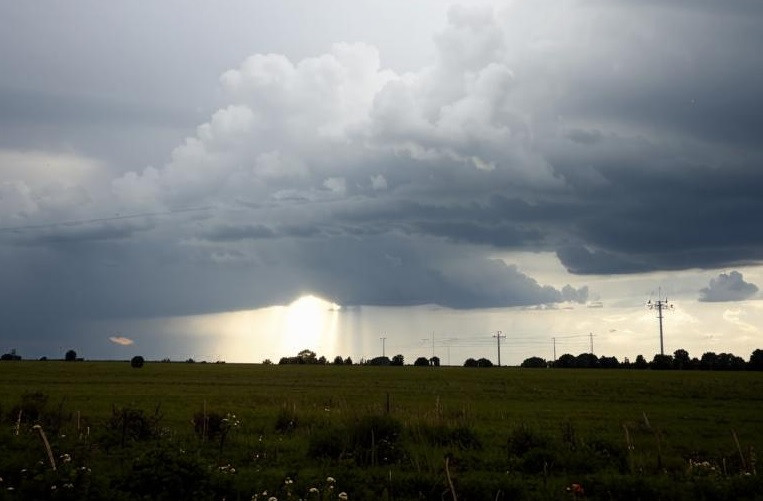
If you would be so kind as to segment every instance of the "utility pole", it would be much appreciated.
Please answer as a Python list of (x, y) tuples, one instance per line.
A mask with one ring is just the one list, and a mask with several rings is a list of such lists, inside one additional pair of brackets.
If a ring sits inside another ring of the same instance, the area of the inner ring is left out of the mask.
[(387, 338), (385, 337), (381, 337), (379, 338), (382, 342), (382, 357), (384, 357), (386, 356), (385, 349), (385, 342)]
[(496, 334), (492, 336), (492, 337), (496, 338), (497, 342), (497, 351), (498, 356), (497, 358), (499, 368), (501, 365), (501, 357), (500, 342), (501, 338), (505, 338), (507, 336), (503, 335), (502, 336), (502, 331), (498, 330)]
[(556, 361), (556, 337), (552, 337), (553, 343), (553, 359), (555, 363)]
[(674, 305), (668, 302), (667, 298), (661, 299), (658, 294), (658, 299), (653, 302), (649, 300), (646, 307), (652, 310), (657, 310), (658, 314), (657, 317), (659, 321), (660, 349), (660, 355), (664, 355), (663, 330), (663, 310), (672, 310)]
[(590, 353), (593, 354), (594, 352), (593, 343), (593, 339), (594, 335), (591, 333), (589, 333), (590, 347)]

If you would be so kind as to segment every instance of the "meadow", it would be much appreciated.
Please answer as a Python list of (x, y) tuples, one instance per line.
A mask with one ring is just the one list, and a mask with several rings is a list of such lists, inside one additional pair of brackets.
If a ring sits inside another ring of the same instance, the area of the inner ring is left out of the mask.
[(763, 448), (763, 372), (664, 371), (434, 367), (399, 367), (169, 363), (149, 362), (138, 370), (126, 362), (21, 361), (0, 363), (0, 499), (431, 499), (763, 499), (763, 483), (758, 472), (756, 452)]

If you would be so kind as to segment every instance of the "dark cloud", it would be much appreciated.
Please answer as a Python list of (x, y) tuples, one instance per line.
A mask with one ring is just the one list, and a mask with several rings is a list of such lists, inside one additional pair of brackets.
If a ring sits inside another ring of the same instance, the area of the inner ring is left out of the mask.
[[(763, 5), (758, 2), (583, 2), (572, 6), (540, 1), (507, 5), (502, 9), (455, 7), (434, 42), (431, 61), (404, 74), (389, 69), (372, 43), (308, 44), (291, 54), (263, 42), (216, 60), (214, 45), (197, 42), (176, 51), (146, 41), (163, 40), (165, 23), (147, 26), (147, 39), (120, 15), (100, 9), (104, 22), (86, 26), (94, 36), (72, 37), (64, 27), (80, 20), (81, 9), (57, 11), (69, 22), (52, 22), (30, 6), (18, 7), (10, 30), (0, 34), (0, 128), (0, 146), (17, 152), (74, 150), (73, 158), (93, 154), (98, 173), (71, 180), (70, 171), (39, 168), (35, 178), (16, 166), (0, 165), (0, 273), (5, 325), (30, 325), (53, 332), (56, 319), (175, 315), (227, 310), (287, 302), (306, 291), (346, 304), (405, 305), (433, 303), (458, 308), (587, 303), (589, 289), (539, 283), (516, 266), (491, 258), (517, 251), (553, 252), (570, 273), (603, 275), (701, 268), (725, 268), (763, 262), (763, 85), (761, 68)], [(741, 297), (752, 288), (734, 273), (713, 280), (702, 298)], [(175, 207), (211, 207), (197, 218), (175, 217)], [(110, 220), (109, 214), (164, 214), (173, 216)], [(118, 4), (126, 18), (137, 15), (128, 4)], [(48, 30), (56, 43), (33, 40)], [(198, 36), (210, 43), (211, 35), (201, 29)]]
[(254, 239), (273, 238), (276, 234), (271, 227), (260, 225), (243, 225), (239, 226), (229, 225), (221, 225), (204, 233), (204, 238), (217, 242), (233, 241), (249, 239)]
[(741, 301), (752, 298), (758, 291), (758, 287), (754, 284), (744, 281), (743, 275), (735, 270), (728, 273), (721, 273), (718, 277), (711, 279), (708, 286), (700, 290), (700, 296), (699, 300), (703, 302), (720, 302)]

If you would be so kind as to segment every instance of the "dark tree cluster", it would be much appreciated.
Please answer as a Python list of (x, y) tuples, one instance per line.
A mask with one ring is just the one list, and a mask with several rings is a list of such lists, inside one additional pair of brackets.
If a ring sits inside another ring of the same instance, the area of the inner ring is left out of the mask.
[(491, 367), (494, 365), (489, 359), (485, 358), (473, 359), (475, 358), (468, 358), (464, 363), (464, 367), (482, 367), (486, 368)]
[[(329, 363), (325, 356), (318, 357), (316, 353), (308, 349), (304, 349), (295, 356), (291, 357), (282, 357), (277, 364), (282, 365), (288, 365), (292, 364), (303, 365), (326, 365)], [(353, 363), (350, 357), (343, 359), (339, 356), (336, 356), (333, 362), (334, 365), (352, 365)], [(262, 363), (267, 364), (271, 364), (270, 360), (267, 359)]]
[[(560, 368), (622, 368), (664, 370), (707, 370), (728, 371), (751, 370), (763, 370), (763, 350), (758, 349), (753, 352), (748, 362), (740, 357), (727, 353), (717, 354), (713, 352), (704, 353), (700, 358), (691, 358), (686, 350), (680, 349), (675, 351), (673, 355), (667, 355), (655, 354), (651, 362), (647, 362), (643, 355), (638, 355), (634, 363), (627, 360), (621, 362), (615, 357), (599, 356), (589, 353), (582, 353), (576, 356), (569, 354), (564, 354), (555, 361), (547, 361), (539, 357), (530, 357), (522, 362), (521, 367), (528, 368), (543, 368), (547, 367)], [(464, 366), (475, 366), (467, 364), (474, 359), (469, 359)]]
[(21, 356), (17, 354), (15, 348), (8, 353), (4, 353), (4, 354), (0, 356), (0, 360), (5, 361), (16, 361), (21, 360)]

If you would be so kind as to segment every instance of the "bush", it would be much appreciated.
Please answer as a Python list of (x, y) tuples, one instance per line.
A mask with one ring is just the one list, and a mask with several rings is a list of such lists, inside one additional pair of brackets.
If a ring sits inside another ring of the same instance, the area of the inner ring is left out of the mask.
[(429, 360), (425, 357), (418, 357), (414, 362), (413, 366), (428, 366), (429, 364)]
[(145, 361), (143, 357), (141, 356), (134, 356), (131, 360), (131, 367), (134, 368), (142, 368), (144, 365)]
[(481, 358), (477, 360), (477, 366), (480, 367), (487, 367), (485, 368), (493, 367), (493, 363), (488, 359), (484, 358)]
[(521, 367), (526, 368), (546, 368), (548, 364), (543, 358), (537, 357), (531, 357), (526, 359), (521, 363)]
[(388, 415), (366, 415), (361, 417), (351, 425), (348, 435), (350, 440), (350, 444), (356, 454), (356, 462), (361, 465), (374, 464), (389, 464), (397, 462), (402, 458), (403, 452), (398, 443), (402, 428), (402, 424), (396, 419)]
[(158, 438), (160, 434), (160, 422), (162, 418), (159, 407), (156, 408), (153, 416), (149, 416), (141, 409), (129, 406), (121, 408), (114, 406), (112, 409), (112, 417), (106, 422), (106, 436), (104, 441), (108, 445), (115, 445), (119, 444), (123, 447), (129, 443), (134, 442), (138, 442)]
[(169, 499), (178, 500), (213, 499), (215, 495), (211, 474), (202, 462), (192, 456), (179, 452), (156, 449), (136, 458), (132, 464), (130, 470), (116, 483), (119, 490), (125, 491), (136, 497), (148, 499)]

